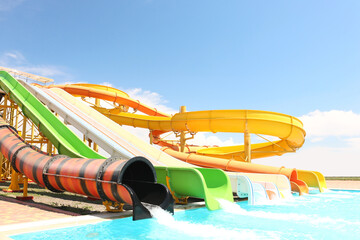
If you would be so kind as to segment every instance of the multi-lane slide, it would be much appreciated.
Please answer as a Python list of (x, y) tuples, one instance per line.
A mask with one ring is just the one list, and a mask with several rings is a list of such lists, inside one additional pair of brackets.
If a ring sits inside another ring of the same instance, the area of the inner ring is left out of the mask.
[[(87, 130), (82, 130), (88, 133), (92, 132), (92, 129), (97, 129), (103, 134), (99, 137), (106, 136), (110, 139), (104, 139), (98, 144), (105, 149), (108, 149), (107, 145), (111, 142), (114, 141), (135, 155), (141, 155), (153, 160), (153, 165), (165, 164), (169, 166), (190, 167), (191, 165), (173, 158), (138, 138), (126, 131), (117, 124), (67, 93), (60, 89), (55, 88), (51, 88), (51, 91), (42, 87), (42, 91), (31, 86), (25, 85), (31, 92), (54, 111), (58, 113), (64, 118), (78, 129), (82, 129), (87, 125), (93, 126)], [(248, 197), (250, 204), (256, 202), (255, 195), (262, 195), (262, 199), (268, 195), (272, 198), (277, 198), (280, 194), (284, 196), (288, 195), (290, 191), (290, 185), (285, 176), (276, 174), (269, 175), (265, 177), (260, 174), (247, 174), (247, 177), (243, 174), (229, 173), (233, 188), (233, 192), (237, 193), (239, 197)], [(164, 167), (156, 167), (159, 176), (162, 181), (166, 181)], [(179, 191), (179, 186), (173, 181), (170, 188)], [(178, 177), (182, 186), (185, 183), (184, 178)], [(45, 92), (55, 100), (52, 100), (43, 93)], [(186, 188), (180, 187), (182, 193)], [(210, 171), (205, 169), (198, 169), (201, 171)], [(65, 106), (69, 111), (62, 110)], [(215, 181), (222, 181), (218, 177)], [(188, 186), (194, 189), (194, 185)], [(58, 106), (60, 102), (62, 106)]]
[[(254, 144), (251, 146), (252, 150), (252, 158), (264, 157), (283, 154), (285, 152), (292, 152), (303, 145), (305, 134), (301, 121), (294, 117), (287, 115), (273, 112), (249, 110), (219, 110), (179, 113), (172, 116), (165, 116), (165, 114), (152, 114), (144, 115), (122, 112), (117, 109), (110, 110), (97, 107), (96, 109), (120, 124), (150, 129), (153, 133), (157, 131), (161, 133), (169, 131), (191, 131), (196, 132), (200, 131), (211, 132), (245, 132), (245, 130), (254, 133), (280, 137), (280, 140), (263, 144)], [(233, 160), (240, 160), (244, 150), (242, 146), (205, 149), (198, 150), (196, 154), (192, 153), (183, 153), (175, 151), (170, 147), (164, 149), (167, 153), (179, 159), (199, 166), (208, 167), (214, 167), (226, 170), (232, 171), (279, 174), (278, 173), (286, 175), (292, 182), (293, 188), (307, 192), (307, 188), (306, 184), (311, 187), (315, 187), (322, 191), (326, 186), (325, 179), (321, 173), (313, 171), (289, 169), (247, 163)], [(85, 97), (93, 97), (118, 103), (128, 107), (127, 103), (123, 99), (113, 92), (108, 92), (98, 85), (88, 84), (76, 84), (74, 85), (61, 85), (49, 86), (61, 88), (73, 95)], [(136, 106), (141, 106), (140, 102)], [(132, 102), (138, 102), (133, 99)]]
[[(179, 198), (190, 196), (204, 199), (207, 207), (212, 210), (219, 208), (218, 198), (226, 199), (233, 202), (230, 180), (225, 173), (218, 169), (213, 169), (195, 168), (190, 165), (169, 156), (163, 152), (144, 142), (140, 142), (133, 136), (121, 128), (120, 126), (62, 90), (58, 89), (63, 93), (57, 93), (57, 90), (38, 89), (25, 83), (22, 84), (52, 110), (56, 112), (68, 122), (76, 128), (84, 133), (91, 139), (98, 143), (103, 149), (114, 155), (119, 155), (125, 158), (130, 158), (134, 156), (143, 156), (150, 160), (155, 167), (157, 174), (158, 182), (168, 185), (173, 193)], [(142, 148), (136, 147), (140, 145)]]
[[(44, 134), (56, 144), (60, 152), (73, 156), (61, 155), (52, 156), (42, 152), (38, 149), (28, 144), (18, 136), (17, 131), (11, 127), (0, 117), (0, 149), (4, 157), (8, 159), (15, 170), (24, 174), (30, 179), (54, 192), (67, 191), (105, 200), (129, 204), (133, 206), (133, 219), (137, 220), (151, 217), (150, 212), (142, 203), (157, 205), (173, 213), (174, 202), (169, 191), (164, 185), (156, 183), (156, 174), (152, 164), (146, 159), (142, 157), (137, 157), (127, 160), (112, 158), (105, 159), (95, 153), (91, 154), (82, 141), (78, 142), (74, 139), (63, 140), (60, 134), (53, 130), (59, 128), (71, 137), (78, 139), (73, 133), (56, 121), (56, 117), (50, 120), (47, 109), (17, 81), (7, 73), (0, 70), (0, 86), (18, 105), (22, 110), (25, 116), (37, 123)], [(70, 145), (79, 144), (76, 149)], [(82, 155), (91, 155), (88, 159)], [(51, 122), (53, 128), (47, 126)], [(48, 117), (45, 122), (44, 116)]]

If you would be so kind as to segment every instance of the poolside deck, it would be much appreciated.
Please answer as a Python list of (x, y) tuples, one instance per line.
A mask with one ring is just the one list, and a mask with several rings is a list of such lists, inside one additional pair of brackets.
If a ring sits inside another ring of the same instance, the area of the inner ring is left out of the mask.
[(49, 207), (42, 206), (38, 204), (27, 202), (20, 201), (15, 199), (8, 198), (0, 196), (0, 226), (11, 224), (29, 222), (52, 219), (68, 217), (69, 216), (76, 216), (80, 214), (78, 214), (57, 209)]

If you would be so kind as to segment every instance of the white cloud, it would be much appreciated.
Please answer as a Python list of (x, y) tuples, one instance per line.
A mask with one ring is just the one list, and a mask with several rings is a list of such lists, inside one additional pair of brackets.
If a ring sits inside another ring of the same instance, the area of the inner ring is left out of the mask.
[(178, 112), (178, 111), (170, 107), (166, 106), (167, 102), (159, 93), (153, 92), (139, 88), (132, 88), (134, 89), (129, 89), (124, 91), (127, 92), (131, 98), (138, 100), (143, 103), (160, 111), (164, 113), (170, 114), (174, 114)]
[(25, 1), (26, 0), (0, 0), (0, 11), (9, 11), (15, 8)]
[(102, 85), (109, 87), (113, 87), (113, 84), (112, 84), (108, 82), (104, 82), (99, 84)]
[(71, 80), (73, 78), (69, 74), (65, 72), (64, 67), (51, 65), (36, 65), (28, 62), (28, 61), (22, 53), (18, 51), (9, 51), (0, 55), (0, 66), (6, 67), (41, 76), (51, 78), (56, 78), (67, 81)]
[(309, 138), (314, 138), (334, 136), (341, 137), (347, 137), (360, 136), (360, 114), (357, 114), (351, 111), (332, 110), (324, 112), (317, 110), (300, 117), (304, 124), (304, 127)]
[[(192, 144), (202, 146), (228, 146), (237, 145), (234, 141), (232, 137), (227, 137), (223, 139), (219, 137), (214, 135), (214, 134), (202, 132), (197, 132), (194, 138), (186, 142), (189, 144)], [(239, 134), (238, 134), (239, 136), (241, 135)]]
[(318, 171), (327, 176), (360, 176), (360, 148), (351, 146), (347, 147), (337, 147), (309, 146), (299, 150), (295, 153), (285, 154), (279, 157), (275, 157), (252, 160), (256, 163), (273, 166), (284, 166), (289, 168), (293, 168), (305, 170)]
[(349, 146), (353, 148), (360, 149), (360, 137), (355, 137), (357, 138), (350, 138), (345, 140), (348, 144)]
[[(304, 146), (295, 153), (285, 154), (279, 157), (275, 157), (253, 160), (253, 162), (273, 166), (283, 166), (291, 168), (318, 171), (327, 176), (359, 176), (360, 174), (360, 115), (351, 111), (332, 110), (324, 112), (317, 110), (300, 117), (304, 124), (304, 127), (307, 133), (306, 139), (311, 141), (306, 141)], [(331, 147), (327, 144), (331, 143)]]

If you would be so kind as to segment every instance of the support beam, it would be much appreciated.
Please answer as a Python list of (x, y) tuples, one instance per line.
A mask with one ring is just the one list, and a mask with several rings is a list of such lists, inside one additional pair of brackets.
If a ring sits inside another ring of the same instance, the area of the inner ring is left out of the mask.
[(249, 162), (250, 164), (251, 160), (251, 137), (249, 132), (247, 128), (247, 121), (246, 124), (246, 128), (244, 132), (244, 148), (245, 158), (245, 162)]
[[(181, 131), (180, 134), (180, 151), (183, 152), (184, 152), (185, 148), (186, 138), (185, 136), (187, 134), (183, 131)], [(186, 111), (186, 106), (181, 106), (180, 109), (180, 113), (185, 113)]]

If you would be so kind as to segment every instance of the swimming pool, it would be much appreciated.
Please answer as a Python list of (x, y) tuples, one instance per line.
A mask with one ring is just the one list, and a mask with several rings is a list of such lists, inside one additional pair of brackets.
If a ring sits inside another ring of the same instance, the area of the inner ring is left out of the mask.
[(134, 221), (130, 218), (119, 219), (81, 226), (10, 236), (12, 239), (19, 240), (42, 239), (110, 239), (217, 239), (340, 239), (360, 239), (360, 191), (329, 191), (325, 193), (302, 196), (289, 200), (283, 200), (276, 202), (271, 201), (263, 205), (250, 206), (245, 202), (232, 203), (220, 200), (223, 210), (212, 211), (202, 208), (177, 212), (172, 216), (158, 209), (151, 209), (156, 218)]

